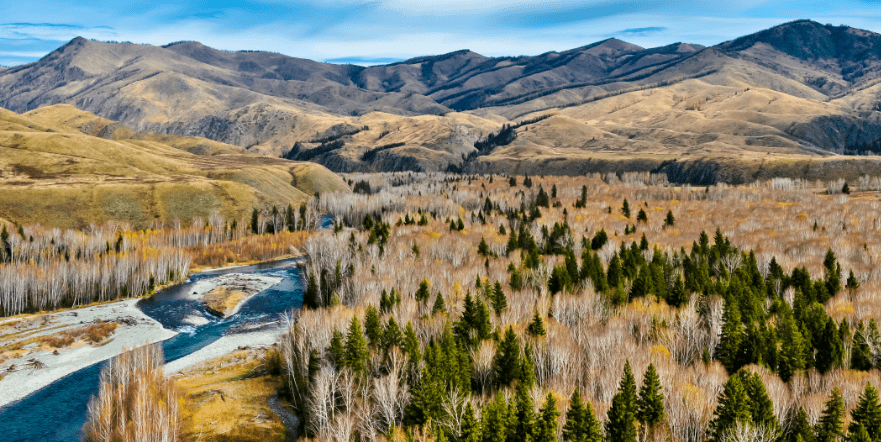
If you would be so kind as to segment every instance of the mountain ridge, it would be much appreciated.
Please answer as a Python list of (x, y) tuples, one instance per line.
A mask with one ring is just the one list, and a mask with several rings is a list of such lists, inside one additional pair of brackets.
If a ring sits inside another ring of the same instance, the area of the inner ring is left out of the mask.
[[(92, 42), (78, 37), (35, 63), (0, 72), (0, 106), (21, 112), (63, 102), (126, 125), (135, 131), (204, 137), (272, 156), (298, 155), (338, 170), (413, 170), (480, 169), (491, 164), (536, 164), (568, 145), (565, 161), (618, 157), (627, 159), (669, 155), (698, 160), (722, 157), (768, 155), (824, 157), (857, 152), (857, 146), (868, 146), (881, 137), (881, 35), (872, 32), (799, 20), (708, 47), (680, 42), (648, 49), (612, 38), (571, 49), (530, 56), (488, 57), (466, 49), (369, 67), (327, 63), (260, 51), (227, 52), (189, 41), (160, 46)], [(560, 116), (518, 128), (507, 144), (478, 152), (474, 144), (508, 125), (548, 114)], [(348, 128), (329, 144), (309, 142), (326, 137), (335, 126)]]

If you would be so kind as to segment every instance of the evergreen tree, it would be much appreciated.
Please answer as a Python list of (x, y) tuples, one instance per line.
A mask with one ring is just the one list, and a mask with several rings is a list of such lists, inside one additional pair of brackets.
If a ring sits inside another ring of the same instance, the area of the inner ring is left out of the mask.
[(376, 308), (371, 305), (367, 309), (365, 316), (365, 333), (369, 342), (370, 346), (375, 348), (381, 344), (383, 335), (383, 329), (381, 319)]
[(735, 299), (730, 297), (724, 302), (723, 322), (720, 340), (716, 349), (716, 358), (719, 360), (729, 373), (734, 373), (742, 366), (740, 357), (741, 355), (741, 346), (744, 336), (743, 326), (738, 305)]
[(635, 382), (629, 362), (625, 362), (624, 374), (619, 385), (619, 390), (613, 398), (611, 407), (608, 412), (608, 420), (606, 423), (606, 434), (608, 442), (635, 442), (637, 439), (637, 421), (638, 401)]
[(494, 400), (485, 406), (482, 415), (482, 421), (481, 442), (507, 442), (508, 428), (509, 421), (507, 404), (504, 401), (504, 395), (497, 394)]
[(507, 308), (507, 299), (500, 282), (496, 281), (493, 288), (491, 298), (492, 306), (496, 314), (496, 315), (500, 315), (503, 310)]
[(850, 365), (852, 369), (868, 371), (873, 367), (871, 351), (868, 342), (868, 335), (863, 323), (859, 322), (853, 336), (853, 341)]
[(881, 435), (881, 404), (879, 404), (879, 393), (869, 382), (861, 395), (860, 395), (858, 404), (851, 412), (852, 421), (848, 429), (850, 434), (855, 434), (859, 432), (859, 427), (863, 427), (872, 441), (876, 441)]
[(320, 298), (319, 289), (315, 278), (314, 273), (310, 272), (309, 276), (306, 290), (304, 293), (304, 300), (303, 305), (310, 309), (316, 309), (320, 307)]
[(557, 421), (560, 414), (557, 409), (556, 400), (551, 392), (549, 393), (544, 404), (539, 412), (539, 417), (534, 428), (532, 441), (537, 442), (556, 442), (556, 438), (558, 425)]
[(251, 224), (250, 222), (251, 229), (253, 234), (258, 234), (259, 232), (259, 213), (258, 211), (255, 207), (252, 211), (251, 218)]
[(758, 373), (751, 373), (745, 370), (741, 370), (738, 375), (750, 401), (750, 411), (752, 423), (756, 425), (760, 425), (769, 430), (779, 430), (780, 426), (774, 411), (773, 403), (767, 393), (766, 389), (762, 380)]
[(505, 333), (504, 337), (498, 345), (494, 359), (494, 372), (497, 385), (502, 386), (510, 385), (513, 380), (518, 378), (520, 373), (520, 349), (515, 332), (510, 326)]
[(527, 332), (531, 335), (535, 337), (541, 336), (545, 336), (546, 332), (542, 318), (539, 315), (536, 310), (532, 321), (527, 328)]
[(807, 414), (803, 407), (799, 407), (799, 409), (791, 424), (789, 431), (785, 440), (788, 442), (815, 442), (815, 438), (813, 430), (808, 420)]
[(403, 343), (403, 350), (409, 357), (411, 365), (416, 366), (421, 359), (421, 353), (418, 339), (413, 328), (412, 323), (408, 321), (404, 334)]
[(713, 442), (721, 442), (725, 441), (725, 434), (732, 429), (738, 424), (749, 424), (752, 418), (750, 408), (750, 400), (745, 389), (741, 382), (740, 377), (736, 375), (731, 375), (726, 383), (723, 390), (719, 395), (717, 408), (714, 413), (714, 418), (710, 423), (709, 431)]
[(847, 279), (846, 283), (846, 287), (851, 295), (855, 294), (859, 287), (859, 283), (856, 278), (852, 270), (851, 270)]
[(631, 215), (629, 203), (628, 203), (627, 199), (624, 199), (622, 206), (621, 212), (626, 218), (630, 218)]
[(847, 440), (849, 442), (874, 442), (874, 441), (869, 434), (865, 426), (861, 424), (854, 425), (852, 423), (850, 433)]
[(488, 245), (483, 237), (482, 236), (480, 244), (478, 246), (478, 255), (486, 257), (492, 255), (492, 253)]
[(669, 210), (666, 216), (665, 223), (665, 227), (673, 227), (675, 224), (675, 220), (672, 210)]
[(404, 341), (404, 337), (398, 324), (395, 320), (393, 315), (390, 317), (386, 324), (383, 332), (382, 345), (385, 352), (387, 352), (393, 347), (400, 347)]
[(820, 372), (824, 374), (833, 368), (840, 366), (843, 358), (843, 344), (839, 335), (838, 328), (832, 319), (828, 318), (820, 339), (816, 341), (817, 354), (816, 355), (816, 367)]
[(667, 298), (668, 304), (672, 306), (677, 308), (688, 303), (689, 300), (685, 285), (681, 276), (677, 276), (673, 284), (673, 286)]
[(326, 357), (330, 363), (338, 369), (340, 369), (346, 366), (346, 350), (343, 343), (343, 335), (339, 330), (335, 329), (332, 335), (332, 338), (329, 346), (325, 353)]
[(647, 223), (648, 221), (647, 215), (644, 209), (640, 208), (640, 209), (637, 216), (637, 222), (640, 222)]
[(643, 376), (643, 383), (639, 392), (639, 397), (637, 401), (638, 407), (637, 415), (640, 422), (644, 425), (653, 430), (661, 423), (665, 416), (664, 405), (664, 396), (661, 390), (661, 386), (659, 376), (653, 364), (650, 364)]
[(356, 316), (353, 316), (348, 332), (345, 349), (345, 355), (346, 365), (356, 373), (363, 374), (366, 370), (369, 355), (367, 345), (362, 330), (360, 322)]
[(845, 414), (845, 405), (839, 388), (835, 387), (832, 391), (819, 420), (815, 428), (816, 436), (816, 442), (835, 442), (845, 435), (843, 434)]
[(480, 422), (476, 419), (474, 410), (470, 401), (468, 401), (462, 423), (458, 441), (463, 442), (479, 442), (481, 439)]
[(590, 403), (583, 403), (577, 387), (571, 397), (569, 409), (566, 414), (566, 422), (562, 431), (562, 437), (564, 442), (602, 442), (602, 431), (600, 423), (596, 418), (592, 407)]
[(446, 307), (444, 299), (441, 293), (439, 291), (432, 309), (432, 314), (435, 315), (441, 313), (446, 313)]
[(420, 284), (418, 289), (414, 295), (417, 301), (424, 302), (429, 300), (430, 294), (429, 285), (430, 287), (429, 280), (423, 279)]
[(782, 341), (782, 346), (779, 354), (778, 369), (778, 373), (784, 382), (788, 382), (797, 371), (804, 368), (804, 353), (802, 336), (791, 313), (785, 313), (781, 319), (782, 323), (780, 326), (780, 338)]

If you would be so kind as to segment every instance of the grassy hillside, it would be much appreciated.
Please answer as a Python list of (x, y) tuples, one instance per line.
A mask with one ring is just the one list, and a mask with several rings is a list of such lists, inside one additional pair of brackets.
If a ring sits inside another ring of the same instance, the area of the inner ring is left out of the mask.
[(340, 178), (323, 167), (244, 153), (240, 148), (204, 139), (136, 132), (113, 122), (64, 105), (35, 110), (26, 116), (0, 109), (0, 217), (16, 222), (63, 227), (81, 227), (110, 220), (126, 221), (138, 227), (148, 227), (153, 221), (170, 222), (177, 218), (188, 224), (193, 217), (206, 218), (217, 210), (228, 219), (239, 219), (249, 214), (251, 209), (300, 203), (316, 192), (345, 189), (346, 185)]

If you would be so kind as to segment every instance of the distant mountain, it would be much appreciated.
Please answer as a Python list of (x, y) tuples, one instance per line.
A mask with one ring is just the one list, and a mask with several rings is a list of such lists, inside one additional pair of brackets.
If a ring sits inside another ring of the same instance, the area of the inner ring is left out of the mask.
[[(809, 165), (857, 161), (849, 155), (881, 144), (881, 34), (804, 20), (788, 23), (711, 47), (681, 43), (646, 49), (613, 38), (570, 50), (533, 56), (488, 57), (466, 50), (372, 67), (330, 64), (264, 52), (224, 52), (190, 41), (161, 46), (101, 43), (78, 38), (36, 62), (0, 72), (0, 106), (22, 113), (51, 104), (65, 103), (115, 121), (135, 131), (204, 137), (264, 154), (318, 162), (334, 170), (482, 170), (581, 173), (600, 169), (667, 171), (671, 176), (702, 183), (715, 180), (747, 181), (773, 173), (813, 177), (826, 176)], [(842, 168), (851, 174), (875, 172), (861, 156), (859, 166)], [(769, 165), (768, 161), (807, 162), (801, 169)], [(506, 125), (518, 126), (492, 139)]]

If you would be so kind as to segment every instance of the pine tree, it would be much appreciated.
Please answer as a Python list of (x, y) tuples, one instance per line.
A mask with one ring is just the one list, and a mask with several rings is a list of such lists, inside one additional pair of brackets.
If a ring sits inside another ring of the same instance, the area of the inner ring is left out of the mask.
[(343, 335), (339, 330), (335, 329), (332, 335), (330, 345), (326, 350), (325, 354), (329, 362), (338, 369), (340, 369), (346, 366), (346, 350), (343, 343)]
[(853, 425), (852, 423), (850, 433), (847, 440), (849, 442), (874, 442), (874, 441), (869, 434), (865, 426), (861, 424)]
[(545, 336), (546, 332), (542, 318), (539, 315), (536, 310), (532, 322), (528, 325), (527, 330), (529, 334), (535, 337), (541, 336)]
[(310, 272), (309, 276), (306, 290), (304, 293), (304, 306), (310, 309), (316, 309), (320, 307), (319, 297), (320, 299), (319, 289), (315, 278), (314, 273)]
[(799, 409), (791, 424), (786, 440), (789, 442), (815, 442), (815, 438), (813, 430), (808, 420), (807, 414), (803, 407), (799, 407)]
[(251, 218), (251, 224), (250, 222), (251, 229), (253, 234), (258, 234), (259, 232), (259, 213), (258, 211), (255, 207), (252, 211)]
[(361, 374), (365, 372), (369, 355), (367, 345), (362, 330), (360, 322), (356, 316), (353, 316), (348, 332), (345, 349), (346, 366), (350, 368), (353, 372)]
[(492, 305), (496, 315), (500, 315), (503, 310), (507, 308), (507, 299), (500, 282), (496, 281), (493, 288), (491, 299)]
[(439, 291), (432, 309), (432, 314), (435, 315), (441, 313), (446, 313), (446, 306), (442, 295)]
[(482, 428), (481, 435), (482, 433), (481, 442), (507, 442), (508, 428), (509, 421), (507, 404), (504, 401), (503, 395), (497, 394), (495, 399), (484, 407), (481, 423)]
[(644, 209), (640, 208), (640, 209), (637, 216), (637, 222), (640, 222), (647, 223), (648, 221), (647, 215)]
[(608, 412), (608, 420), (606, 423), (606, 433), (608, 442), (635, 442), (637, 439), (637, 413), (638, 407), (635, 380), (628, 360), (625, 364), (624, 374), (619, 385), (619, 390), (613, 398), (611, 407)]
[(794, 319), (791, 314), (787, 313), (781, 318), (782, 322), (780, 329), (780, 338), (782, 341), (782, 346), (779, 354), (778, 369), (778, 373), (784, 382), (788, 382), (797, 371), (804, 368), (804, 353), (802, 336), (797, 327)]
[(469, 401), (466, 408), (461, 427), (461, 429), (458, 440), (461, 442), (479, 442), (481, 434), (480, 427), (480, 422), (476, 419), (474, 410), (470, 401)]
[(627, 199), (624, 199), (622, 206), (621, 212), (626, 218), (630, 218), (631, 215), (629, 203), (628, 203)]
[(551, 392), (549, 393), (544, 404), (539, 412), (539, 417), (534, 428), (532, 441), (537, 442), (556, 442), (556, 437), (558, 425), (557, 421), (560, 414), (557, 409), (556, 400)]
[(521, 382), (517, 385), (514, 409), (510, 419), (509, 427), (508, 442), (530, 442), (530, 438), (533, 428), (537, 425), (534, 409), (534, 404), (529, 390), (531, 386), (526, 382)]
[(723, 390), (719, 395), (717, 408), (714, 413), (714, 418), (710, 423), (710, 434), (713, 442), (723, 442), (725, 439), (725, 434), (738, 424), (749, 424), (752, 419), (750, 408), (750, 400), (741, 382), (740, 377), (736, 375), (731, 375), (726, 383)]
[(643, 383), (639, 391), (638, 406), (638, 419), (644, 425), (653, 430), (661, 423), (665, 416), (664, 405), (664, 396), (661, 390), (661, 386), (659, 376), (653, 364), (650, 364), (644, 374)]
[(872, 384), (868, 383), (860, 396), (858, 404), (851, 412), (852, 421), (848, 429), (851, 434), (858, 433), (860, 425), (864, 428), (871, 440), (876, 441), (881, 434), (881, 404), (879, 404), (879, 394)]
[(429, 285), (430, 287), (429, 280), (423, 279), (420, 284), (418, 289), (414, 295), (417, 301), (423, 302), (428, 300), (430, 296)]
[(367, 308), (365, 315), (365, 333), (369, 342), (370, 346), (375, 348), (381, 344), (383, 333), (382, 323), (378, 311), (372, 305)]
[(856, 278), (852, 270), (851, 270), (848, 277), (846, 283), (846, 287), (852, 297), (859, 288), (859, 283)]
[(665, 223), (665, 227), (673, 227), (675, 224), (675, 220), (672, 210), (669, 210), (666, 216)]
[(486, 257), (486, 256), (490, 256), (493, 254), (492, 253), (488, 245), (483, 237), (482, 237), (480, 242), (478, 246), (478, 255)]
[(393, 315), (389, 319), (383, 331), (382, 345), (385, 352), (387, 352), (394, 346), (399, 347), (403, 344), (404, 338), (399, 325), (395, 320)]
[(520, 373), (520, 349), (515, 332), (510, 326), (505, 333), (504, 337), (498, 345), (494, 359), (494, 363), (495, 377), (497, 385), (502, 386), (510, 385), (513, 380), (518, 378)]
[(716, 351), (716, 357), (722, 364), (730, 374), (735, 373), (742, 365), (740, 360), (741, 350), (741, 346), (744, 336), (743, 326), (737, 301), (730, 297), (724, 302), (723, 323), (720, 339)]
[(408, 321), (404, 334), (403, 343), (403, 350), (409, 357), (410, 363), (414, 366), (418, 365), (418, 364), (421, 359), (421, 353), (418, 339), (413, 328), (412, 323)]
[(816, 442), (835, 442), (845, 435), (843, 434), (845, 414), (845, 405), (839, 388), (835, 387), (832, 391), (819, 420), (815, 428), (816, 436)]
[(768, 395), (764, 384), (758, 373), (750, 373), (744, 369), (738, 373), (741, 383), (749, 398), (749, 402), (751, 418), (753, 424), (762, 426), (768, 430), (779, 430), (780, 426), (774, 410), (773, 402)]
[(600, 423), (596, 418), (592, 407), (590, 403), (583, 403), (577, 387), (571, 397), (569, 409), (566, 414), (566, 423), (563, 428), (562, 433), (563, 442), (602, 442), (602, 431)]
[(822, 337), (816, 343), (817, 352), (816, 357), (816, 367), (820, 372), (824, 374), (833, 368), (840, 366), (843, 358), (843, 344), (839, 335), (838, 328), (832, 319), (828, 318), (822, 333)]

